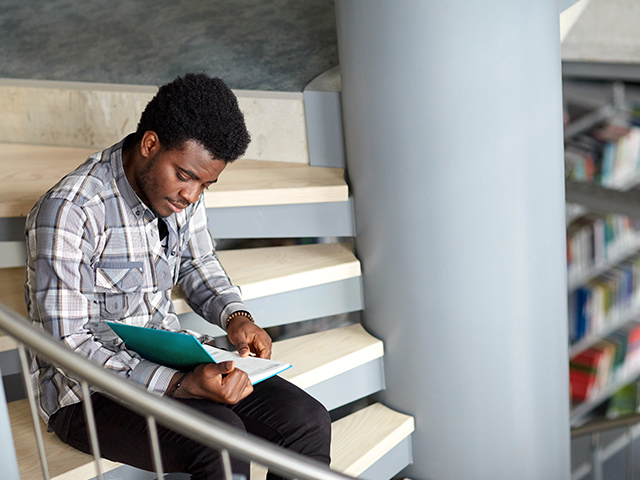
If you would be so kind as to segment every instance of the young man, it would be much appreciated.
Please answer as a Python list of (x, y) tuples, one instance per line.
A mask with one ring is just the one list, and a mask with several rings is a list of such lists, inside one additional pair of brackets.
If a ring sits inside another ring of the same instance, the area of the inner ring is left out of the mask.
[[(222, 327), (241, 355), (255, 354), (266, 359), (271, 356), (271, 341), (267, 333), (257, 326), (242, 303), (238, 288), (232, 285), (218, 261), (208, 229), (202, 191), (215, 183), (227, 164), (244, 154), (250, 139), (235, 96), (221, 80), (191, 73), (162, 87), (144, 110), (136, 132), (117, 144), (94, 155), (45, 194), (28, 215), (26, 231), (28, 245), (26, 295), (30, 319), (72, 349), (99, 364), (146, 387), (152, 393), (169, 396), (225, 422), (324, 463), (329, 463), (330, 422), (326, 410), (310, 396), (277, 376), (252, 387), (245, 373), (234, 368), (233, 363), (200, 365), (191, 372), (180, 372), (142, 359), (124, 345), (105, 323), (108, 319), (139, 326), (177, 331), (181, 328), (171, 300), (172, 287), (179, 284), (190, 306), (205, 319)], [(31, 366), (31, 380), (38, 392), (40, 413), (61, 440), (83, 451), (90, 452), (82, 405), (82, 392), (78, 382), (44, 360), (34, 357)], [(97, 392), (91, 395), (103, 457), (153, 471), (145, 419)], [(222, 478), (220, 454), (165, 428), (158, 429), (165, 472), (189, 472), (194, 480)], [(234, 472), (249, 476), (248, 463), (233, 460)]]

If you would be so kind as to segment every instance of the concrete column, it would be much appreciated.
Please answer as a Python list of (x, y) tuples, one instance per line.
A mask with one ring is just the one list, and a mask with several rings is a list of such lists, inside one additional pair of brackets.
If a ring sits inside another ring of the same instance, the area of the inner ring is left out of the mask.
[(356, 213), (358, 255), (364, 266), (365, 326), (385, 341), (387, 389), (381, 398), (388, 406), (415, 416), (414, 464), (406, 473), (411, 479), (569, 479), (570, 475), (566, 276), (559, 23), (557, 0), (336, 0), (347, 160)]
[[(3, 384), (0, 380), (0, 467), (2, 471), (0, 478), (8, 480), (20, 480), (20, 478), (10, 422)], [(1, 380), (1, 371), (0, 378)]]

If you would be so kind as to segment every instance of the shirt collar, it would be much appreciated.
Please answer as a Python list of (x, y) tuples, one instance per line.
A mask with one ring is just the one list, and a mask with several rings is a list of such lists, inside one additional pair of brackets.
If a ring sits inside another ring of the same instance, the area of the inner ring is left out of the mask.
[(111, 147), (109, 155), (112, 169), (114, 173), (114, 178), (119, 191), (122, 197), (130, 208), (133, 214), (138, 218), (144, 218), (148, 221), (154, 220), (156, 217), (152, 210), (145, 205), (133, 189), (128, 180), (125, 174), (123, 166), (122, 150), (127, 137)]

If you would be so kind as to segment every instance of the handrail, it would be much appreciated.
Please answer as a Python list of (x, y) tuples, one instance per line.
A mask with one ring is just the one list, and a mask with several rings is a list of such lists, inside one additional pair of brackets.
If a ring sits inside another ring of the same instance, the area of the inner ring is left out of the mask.
[(565, 186), (566, 202), (575, 203), (582, 205), (592, 211), (606, 213), (613, 213), (628, 216), (632, 218), (640, 218), (640, 193), (635, 190), (622, 191), (604, 187), (594, 183), (580, 182), (569, 180), (565, 180)]
[(590, 422), (581, 426), (571, 428), (571, 438), (575, 438), (595, 433), (599, 433), (610, 430), (628, 427), (632, 426), (640, 422), (640, 414), (636, 413), (627, 415), (614, 419), (602, 419)]
[(80, 356), (29, 323), (25, 318), (0, 303), (0, 328), (33, 351), (49, 360), (70, 373), (98, 388), (104, 393), (144, 416), (154, 418), (162, 425), (201, 443), (220, 451), (225, 460), (225, 450), (235, 457), (248, 461), (254, 461), (281, 475), (292, 478), (305, 478), (313, 480), (352, 480), (354, 478), (335, 471), (318, 462), (278, 447), (264, 440), (240, 431), (169, 398), (155, 396), (140, 386), (128, 381)]

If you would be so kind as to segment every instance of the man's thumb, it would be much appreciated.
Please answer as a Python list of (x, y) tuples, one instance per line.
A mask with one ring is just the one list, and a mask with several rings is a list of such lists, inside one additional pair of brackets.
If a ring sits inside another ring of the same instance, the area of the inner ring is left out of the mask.
[(230, 372), (235, 369), (235, 365), (233, 361), (226, 361), (219, 364), (218, 363), (220, 373), (224, 374)]
[(248, 343), (245, 341), (241, 341), (236, 345), (238, 352), (239, 355), (244, 357), (248, 355), (250, 351), (249, 348)]

